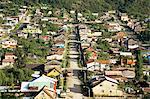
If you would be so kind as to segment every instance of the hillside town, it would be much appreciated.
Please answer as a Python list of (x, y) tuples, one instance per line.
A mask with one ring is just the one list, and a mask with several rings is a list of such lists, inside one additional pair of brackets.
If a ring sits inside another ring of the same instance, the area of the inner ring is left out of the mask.
[[(91, 97), (95, 99), (101, 99), (101, 97), (116, 97), (115, 99), (129, 98), (134, 99), (138, 98), (141, 99), (145, 97), (150, 98), (150, 36), (145, 33), (150, 33), (150, 18), (142, 20), (137, 19), (125, 13), (115, 10), (107, 11), (101, 14), (95, 12), (87, 13), (80, 12), (76, 10), (72, 10), (68, 11), (64, 8), (60, 9), (53, 9), (43, 5), (41, 6), (20, 6), (18, 13), (14, 14), (6, 14), (4, 9), (0, 9), (0, 79), (1, 77), (0, 86), (0, 96), (4, 99), (17, 99), (12, 97), (19, 97), (23, 99), (87, 99)], [(3, 4), (7, 2), (0, 2)]]

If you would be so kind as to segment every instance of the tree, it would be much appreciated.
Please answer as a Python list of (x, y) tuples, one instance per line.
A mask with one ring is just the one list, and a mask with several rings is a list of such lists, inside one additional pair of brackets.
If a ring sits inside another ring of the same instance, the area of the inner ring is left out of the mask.
[(141, 54), (141, 50), (137, 50), (136, 52), (137, 56), (136, 55), (137, 59), (137, 62), (135, 66), (135, 72), (136, 74), (135, 79), (140, 81), (143, 80), (143, 62)]
[(17, 47), (15, 51), (15, 56), (16, 54), (17, 59), (15, 63), (15, 66), (19, 68), (21, 68), (25, 66), (26, 58), (25, 52), (24, 52), (23, 48), (19, 47)]
[(110, 47), (109, 43), (107, 41), (103, 41), (100, 39), (98, 39), (97, 44), (97, 48), (102, 50), (103, 51), (108, 51)]
[(6, 80), (6, 76), (4, 72), (2, 71), (4, 70), (0, 70), (0, 77), (1, 81), (0, 79), (0, 85), (5, 85), (6, 81), (5, 78)]

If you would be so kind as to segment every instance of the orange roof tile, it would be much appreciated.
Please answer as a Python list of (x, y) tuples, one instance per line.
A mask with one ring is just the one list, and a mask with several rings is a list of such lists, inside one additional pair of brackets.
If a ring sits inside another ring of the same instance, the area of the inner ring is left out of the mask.
[(109, 64), (110, 62), (110, 60), (97, 60), (98, 63), (103, 64)]

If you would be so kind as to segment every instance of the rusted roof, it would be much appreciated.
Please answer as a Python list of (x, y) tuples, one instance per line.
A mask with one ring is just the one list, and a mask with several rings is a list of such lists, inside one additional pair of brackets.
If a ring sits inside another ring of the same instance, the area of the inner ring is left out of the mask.
[(103, 64), (110, 64), (110, 60), (97, 60), (98, 63)]
[(3, 59), (2, 62), (15, 62), (15, 60), (13, 59)]

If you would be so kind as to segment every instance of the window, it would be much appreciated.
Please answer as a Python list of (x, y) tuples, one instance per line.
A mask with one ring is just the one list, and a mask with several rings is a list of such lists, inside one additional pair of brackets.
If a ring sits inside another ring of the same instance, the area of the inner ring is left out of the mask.
[(102, 86), (101, 84), (100, 87)]
[(104, 93), (104, 90), (101, 91)]
[(111, 86), (114, 87), (114, 85)]
[(50, 83), (50, 88), (54, 88), (54, 84), (52, 83)]
[(110, 92), (111, 93), (112, 93), (111, 89)]

